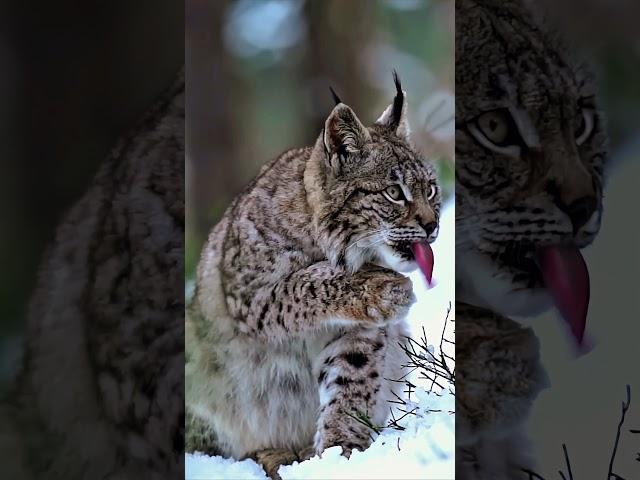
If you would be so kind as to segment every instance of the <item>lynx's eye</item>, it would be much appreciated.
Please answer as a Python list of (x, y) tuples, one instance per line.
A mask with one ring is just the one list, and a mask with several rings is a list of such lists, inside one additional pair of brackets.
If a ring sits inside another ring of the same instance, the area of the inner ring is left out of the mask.
[(503, 144), (508, 137), (509, 133), (509, 124), (505, 115), (502, 111), (491, 111), (493, 112), (488, 112), (480, 116), (477, 121), (478, 127), (488, 140), (497, 145)]
[(435, 197), (437, 192), (437, 187), (433, 184), (429, 186), (427, 200), (431, 200)]
[(581, 112), (581, 121), (579, 126), (575, 133), (576, 141), (576, 145), (582, 145), (585, 141), (589, 139), (591, 135), (594, 131), (595, 123), (595, 111), (591, 108), (583, 108)]
[(396, 203), (403, 204), (406, 199), (403, 192), (401, 187), (398, 185), (392, 185), (383, 190), (383, 195), (390, 201)]
[(469, 131), (478, 142), (485, 147), (491, 150), (509, 155), (518, 155), (520, 151), (520, 138), (517, 127), (514, 122), (508, 110), (503, 109), (484, 112), (468, 124)]

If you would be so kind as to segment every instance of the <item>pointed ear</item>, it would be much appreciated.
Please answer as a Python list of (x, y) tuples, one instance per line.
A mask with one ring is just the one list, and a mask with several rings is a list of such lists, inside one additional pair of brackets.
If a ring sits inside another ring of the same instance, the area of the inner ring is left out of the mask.
[(323, 136), (325, 149), (331, 164), (335, 167), (334, 163), (341, 161), (350, 153), (359, 151), (371, 138), (369, 132), (359, 120), (351, 108), (342, 103), (336, 105), (326, 121)]
[(396, 88), (396, 95), (392, 104), (388, 106), (375, 123), (383, 126), (392, 130), (400, 137), (408, 140), (410, 133), (410, 129), (407, 116), (407, 108), (406, 93), (402, 89), (400, 81), (397, 74), (394, 69), (393, 75)]

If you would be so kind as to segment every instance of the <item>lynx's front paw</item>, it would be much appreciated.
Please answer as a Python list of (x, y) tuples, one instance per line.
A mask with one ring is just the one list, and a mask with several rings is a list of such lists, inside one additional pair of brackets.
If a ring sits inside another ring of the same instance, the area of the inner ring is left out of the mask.
[(299, 460), (298, 454), (290, 450), (282, 448), (269, 448), (252, 453), (249, 457), (253, 459), (264, 468), (266, 475), (273, 480), (280, 480), (281, 478), (277, 472), (281, 465), (289, 465), (295, 461)]
[(359, 321), (380, 324), (404, 318), (415, 299), (412, 288), (411, 280), (398, 273), (388, 269), (372, 267), (354, 274), (354, 294), (348, 307), (351, 318)]

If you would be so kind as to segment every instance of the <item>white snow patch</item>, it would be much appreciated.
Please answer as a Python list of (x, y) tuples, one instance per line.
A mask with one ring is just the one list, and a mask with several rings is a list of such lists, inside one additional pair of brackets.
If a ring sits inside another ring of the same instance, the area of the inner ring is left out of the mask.
[(252, 460), (235, 461), (234, 459), (229, 459), (218, 456), (211, 457), (200, 453), (186, 454), (185, 471), (185, 480), (211, 480), (215, 479), (236, 480), (269, 480), (262, 467)]
[[(398, 478), (407, 479), (439, 479), (454, 478), (453, 449), (455, 434), (454, 416), (448, 412), (454, 410), (454, 397), (447, 392), (440, 396), (418, 390), (420, 416), (409, 416), (402, 423), (406, 431), (384, 430), (365, 452), (354, 451), (349, 459), (342, 456), (340, 447), (332, 447), (324, 451), (321, 458), (317, 456), (304, 462), (281, 467), (279, 473), (283, 480), (298, 480), (365, 479), (369, 480)], [(435, 412), (427, 410), (440, 410)]]
[[(455, 429), (454, 417), (450, 412), (454, 410), (454, 396), (446, 391), (440, 397), (418, 389), (416, 400), (420, 415), (407, 417), (402, 423), (406, 431), (384, 430), (365, 452), (354, 451), (349, 459), (342, 456), (340, 447), (332, 447), (324, 451), (321, 458), (317, 456), (303, 462), (281, 467), (279, 473), (283, 480), (327, 480), (336, 479), (371, 480), (391, 478), (437, 480), (454, 479), (454, 451)], [(190, 480), (210, 480), (215, 479), (236, 480), (267, 480), (264, 469), (252, 460), (235, 461), (221, 457), (211, 457), (198, 453), (186, 455), (185, 479)]]

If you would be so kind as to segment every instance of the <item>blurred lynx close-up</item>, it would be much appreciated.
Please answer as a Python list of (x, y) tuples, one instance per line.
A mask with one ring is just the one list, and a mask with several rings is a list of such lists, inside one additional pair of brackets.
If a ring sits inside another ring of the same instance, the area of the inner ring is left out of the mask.
[(607, 159), (608, 139), (593, 76), (589, 68), (573, 54), (560, 37), (526, 1), (457, 0), (456, 13), (456, 298), (458, 309), (456, 336), (458, 369), (457, 382), (456, 474), (461, 479), (528, 479), (538, 467), (527, 424), (536, 398), (550, 383), (541, 362), (540, 343), (534, 331), (519, 322), (554, 308), (562, 321), (562, 331), (569, 337), (568, 348), (580, 355), (589, 352), (589, 337), (585, 334), (590, 294), (589, 272), (581, 250), (591, 244), (599, 232), (603, 209), (603, 174)]
[(174, 478), (183, 472), (182, 440), (183, 436), (183, 305), (180, 285), (183, 274), (184, 180), (184, 76), (181, 72), (132, 131), (122, 137), (101, 165), (86, 192), (63, 217), (39, 269), (37, 285), (30, 300), (28, 320), (14, 381), (0, 406), (0, 418), (4, 431), (0, 438), (0, 457), (7, 478), (18, 480), (85, 478)]

